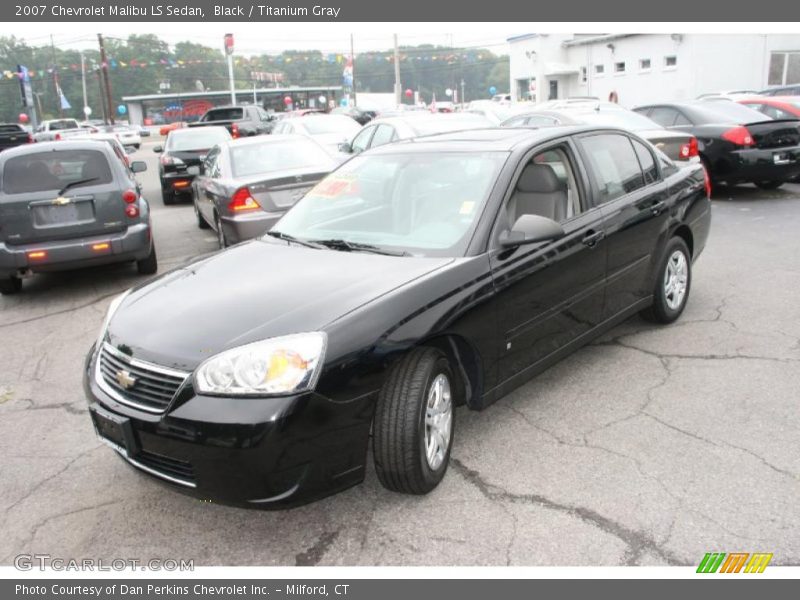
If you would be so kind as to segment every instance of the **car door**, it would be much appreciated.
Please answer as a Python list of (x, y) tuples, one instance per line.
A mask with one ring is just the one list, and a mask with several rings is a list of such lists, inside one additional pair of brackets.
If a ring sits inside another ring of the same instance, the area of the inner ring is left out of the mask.
[(372, 125), (363, 128), (353, 139), (350, 145), (352, 154), (358, 154), (369, 148), (372, 137), (375, 132), (376, 126)]
[(604, 318), (608, 319), (625, 311), (640, 302), (645, 302), (652, 292), (650, 279), (656, 259), (655, 252), (667, 230), (669, 215), (668, 206), (669, 188), (661, 178), (656, 158), (652, 149), (640, 141), (622, 133), (601, 132), (580, 136), (578, 142), (594, 185), (594, 204), (600, 207), (604, 216), (607, 251), (607, 280)]
[[(606, 259), (602, 211), (590, 205), (589, 183), (574, 143), (568, 138), (531, 151), (520, 161), (496, 223), (490, 255), (490, 266), (497, 295), (496, 300), (502, 334), (498, 375), (501, 382), (520, 382), (533, 373), (550, 358), (600, 323), (603, 312)], [(501, 232), (509, 229), (521, 214), (538, 214), (558, 221), (564, 229), (565, 236), (555, 241), (504, 248), (499, 245), (498, 239)]]
[(395, 130), (391, 125), (385, 124), (379, 124), (370, 142), (369, 147), (372, 148), (384, 145), (395, 141), (397, 138)]

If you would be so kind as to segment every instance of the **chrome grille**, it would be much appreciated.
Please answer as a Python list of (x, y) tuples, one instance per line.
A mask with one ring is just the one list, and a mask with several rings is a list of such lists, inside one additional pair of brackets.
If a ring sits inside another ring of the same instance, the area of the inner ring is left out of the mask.
[[(159, 413), (165, 410), (188, 376), (187, 373), (131, 358), (105, 342), (98, 360), (98, 378), (104, 389), (120, 402), (151, 412)], [(120, 373), (134, 382), (127, 387), (123, 386), (120, 381)]]

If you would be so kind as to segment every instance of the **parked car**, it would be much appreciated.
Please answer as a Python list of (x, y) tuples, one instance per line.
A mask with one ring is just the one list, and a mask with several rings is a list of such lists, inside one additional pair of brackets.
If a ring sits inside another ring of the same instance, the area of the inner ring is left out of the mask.
[(490, 121), (492, 125), (498, 126), (513, 114), (511, 106), (502, 102), (490, 100), (471, 101), (463, 112), (478, 114)]
[(185, 128), (188, 124), (182, 121), (178, 121), (167, 124), (162, 125), (159, 130), (159, 135), (166, 136), (173, 131), (179, 129)]
[(760, 95), (769, 96), (795, 96), (800, 95), (800, 84), (794, 84), (796, 85), (775, 86), (770, 87), (759, 92)]
[(785, 182), (800, 175), (800, 123), (795, 120), (772, 120), (759, 112), (734, 102), (722, 100), (714, 102), (675, 104), (660, 104), (638, 107), (635, 111), (648, 117), (667, 129), (681, 131), (692, 134), (697, 138), (699, 154), (713, 181), (733, 185), (744, 182), (751, 182), (762, 189), (776, 189)]
[(204, 161), (209, 150), (219, 144), (232, 139), (230, 134), (225, 127), (218, 126), (213, 127), (177, 129), (169, 133), (165, 145), (154, 147), (153, 151), (160, 154), (159, 173), (163, 204), (168, 205), (173, 204), (183, 196), (190, 197), (192, 182), (195, 176), (195, 171), (190, 171), (190, 167), (198, 167)]
[(22, 125), (14, 123), (0, 123), (0, 151), (6, 150), (15, 147), (34, 142), (33, 137)]
[(365, 125), (376, 116), (376, 112), (363, 110), (357, 107), (343, 107), (336, 107), (330, 111), (330, 114), (337, 114), (347, 116), (351, 118), (361, 125)]
[(483, 409), (590, 340), (639, 311), (660, 324), (676, 321), (686, 305), (691, 287), (692, 265), (705, 246), (710, 224), (710, 205), (702, 167), (698, 163), (681, 169), (635, 134), (606, 128), (556, 127), (538, 130), (496, 129), (461, 131), (381, 147), (352, 158), (320, 182), (263, 237), (199, 259), (113, 300), (84, 372), (91, 416), (99, 436), (130, 464), (178, 490), (206, 499), (256, 508), (278, 508), (304, 503), (363, 481), (370, 444), (379, 481), (390, 490), (418, 495), (432, 491), (445, 475), (456, 430), (454, 406)]
[(704, 93), (697, 96), (697, 100), (708, 100), (726, 98), (736, 100), (737, 98), (757, 94), (757, 90), (741, 89), (737, 89), (733, 90), (729, 90)]
[(136, 130), (127, 125), (110, 125), (106, 126), (98, 127), (100, 133), (104, 133), (114, 135), (124, 147), (132, 147), (136, 149), (140, 148), (142, 143), (141, 136)]
[(339, 151), (339, 146), (353, 137), (360, 129), (359, 125), (352, 119), (343, 115), (327, 114), (311, 114), (306, 116), (291, 118), (287, 117), (278, 122), (274, 129), (273, 134), (287, 135), (296, 134), (309, 137), (324, 147), (330, 154), (335, 156)]
[(493, 123), (481, 115), (466, 113), (442, 114), (421, 113), (411, 112), (407, 116), (385, 117), (379, 117), (360, 130), (351, 141), (340, 144), (339, 151), (345, 154), (357, 154), (366, 150), (396, 141), (428, 135), (470, 129), (491, 127)]
[(91, 131), (92, 128), (81, 126), (76, 119), (68, 118), (62, 119), (46, 120), (41, 122), (33, 135), (34, 142), (56, 141), (60, 141), (68, 138), (74, 135), (81, 135)]
[(234, 140), (215, 146), (207, 155), (192, 185), (195, 212), (201, 229), (211, 228), (216, 232), (220, 248), (262, 235), (290, 208), (318, 182), (336, 167), (337, 163), (319, 144), (304, 136), (273, 136)]
[(91, 134), (87, 133), (82, 135), (77, 135), (70, 138), (70, 141), (87, 140), (102, 141), (106, 143), (111, 147), (118, 158), (126, 167), (130, 167), (131, 162), (129, 156), (129, 152), (133, 150), (131, 146), (127, 148), (120, 143), (119, 138), (115, 135), (107, 133), (97, 133)]
[(644, 116), (610, 103), (596, 102), (592, 107), (576, 106), (547, 110), (535, 110), (518, 114), (506, 120), (500, 126), (507, 127), (539, 127), (563, 124), (576, 124), (581, 123), (602, 126), (620, 127), (636, 133), (664, 152), (670, 158), (677, 161), (698, 160), (698, 144), (696, 138), (690, 134), (666, 129)]
[(22, 290), (22, 276), (29, 273), (66, 270), (120, 262), (136, 262), (139, 273), (151, 274), (157, 271), (157, 256), (151, 233), (149, 207), (133, 174), (146, 170), (146, 163), (137, 160), (128, 167), (118, 159), (110, 145), (101, 141), (80, 140), (31, 144), (11, 149), (0, 154), (0, 224), (0, 293), (13, 294)]
[(221, 106), (210, 109), (196, 122), (190, 123), (188, 127), (197, 127), (214, 126), (226, 128), (234, 139), (240, 137), (245, 137), (270, 133), (273, 127), (274, 116), (269, 113), (259, 106), (255, 105), (244, 105), (240, 106)]
[(796, 119), (800, 119), (800, 96), (754, 96), (737, 100), (737, 102), (762, 113), (768, 117), (775, 120)]

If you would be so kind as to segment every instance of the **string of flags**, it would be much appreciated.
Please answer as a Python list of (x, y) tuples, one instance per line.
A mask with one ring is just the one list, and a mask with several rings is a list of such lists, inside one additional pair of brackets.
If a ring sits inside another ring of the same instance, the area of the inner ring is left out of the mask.
[[(269, 64), (269, 65), (299, 63), (345, 63), (348, 59), (346, 54), (315, 54), (278, 55), (274, 56), (268, 55), (250, 58), (238, 57), (234, 59), (234, 64), (247, 66)], [(179, 69), (192, 65), (215, 64), (226, 65), (226, 59), (192, 59), (188, 60), (168, 58), (163, 58), (156, 60), (145, 60), (131, 59), (127, 61), (110, 58), (105, 65), (111, 70), (137, 68), (160, 67)], [(439, 62), (449, 64), (455, 64), (460, 61), (475, 62), (483, 59), (485, 54), (476, 52), (454, 53), (450, 52), (426, 53), (422, 54), (414, 52), (413, 54), (400, 54), (400, 62)], [(29, 77), (45, 77), (52, 74), (54, 70), (79, 72), (81, 68), (80, 64), (74, 63), (38, 70), (32, 69), (28, 71)], [(394, 62), (394, 54), (367, 53), (355, 56), (358, 62), (367, 63)], [(2, 76), (8, 80), (18, 76), (17, 70), (2, 70)]]

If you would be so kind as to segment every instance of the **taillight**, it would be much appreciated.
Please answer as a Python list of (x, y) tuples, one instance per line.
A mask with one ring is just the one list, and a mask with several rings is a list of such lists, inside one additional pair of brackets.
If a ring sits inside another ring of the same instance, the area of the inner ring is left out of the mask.
[(54, 137), (55, 142), (56, 141), (60, 141), (62, 139), (61, 134), (57, 133), (56, 133)]
[(176, 165), (181, 165), (185, 163), (181, 159), (168, 155), (161, 155), (160, 160), (161, 164), (165, 166)]
[(710, 200), (712, 191), (712, 186), (710, 176), (706, 167), (703, 164), (704, 184), (706, 195)]
[(130, 204), (134, 203), (138, 199), (138, 195), (136, 191), (132, 189), (129, 189), (122, 193), (122, 198), (126, 204)]
[(260, 205), (252, 196), (249, 189), (246, 186), (237, 190), (233, 195), (228, 205), (229, 210), (233, 212), (240, 212), (249, 210), (260, 209)]
[(240, 134), (238, 126), (236, 123), (233, 123), (231, 127), (231, 134), (234, 139), (235, 139), (239, 138)]
[(28, 141), (28, 143), (34, 143), (34, 139), (31, 133), (28, 133), (27, 139)]
[(130, 204), (126, 206), (125, 211), (126, 216), (130, 218), (135, 218), (139, 216), (139, 211), (138, 207), (134, 204)]
[(736, 145), (747, 147), (755, 145), (755, 143), (748, 129), (743, 126), (737, 126), (723, 133), (721, 137), (726, 140)]
[(692, 137), (688, 143), (682, 145), (680, 149), (680, 158), (685, 160), (699, 155), (698, 143), (696, 138)]

